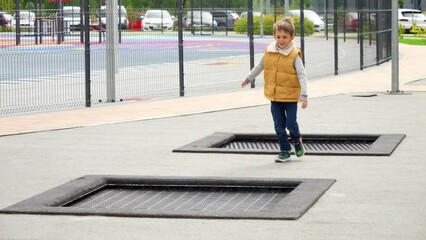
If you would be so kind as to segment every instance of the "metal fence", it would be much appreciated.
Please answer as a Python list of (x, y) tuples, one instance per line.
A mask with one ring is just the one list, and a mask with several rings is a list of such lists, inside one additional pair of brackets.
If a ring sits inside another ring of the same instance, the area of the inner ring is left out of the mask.
[[(240, 90), (240, 84), (252, 67), (261, 57), (266, 46), (273, 41), (273, 37), (265, 34), (251, 35), (247, 32), (236, 33), (231, 25), (213, 27), (187, 26), (188, 18), (187, 11), (192, 13), (204, 11), (211, 12), (220, 9), (230, 10), (239, 14), (245, 11), (252, 12), (262, 12), (261, 17), (254, 15), (254, 24), (259, 24), (260, 20), (269, 15), (282, 16), (286, 10), (279, 2), (273, 5), (253, 5), (249, 0), (247, 6), (241, 9), (228, 9), (223, 6), (205, 7), (199, 5), (183, 8), (164, 9), (174, 16), (173, 30), (141, 31), (144, 21), (140, 18), (150, 9), (139, 9), (131, 8), (107, 13), (117, 17), (118, 33), (114, 35), (114, 28), (106, 28), (107, 22), (103, 19), (101, 6), (93, 6), (92, 10), (83, 7), (73, 19), (66, 18), (66, 8), (56, 9), (36, 9), (34, 18), (27, 27), (23, 25), (24, 19), (15, 20), (14, 26), (2, 29), (0, 33), (0, 115), (84, 107), (102, 104), (119, 104), (116, 102), (140, 101), (198, 95), (209, 93)], [(310, 80), (381, 64), (391, 58), (391, 2), (384, 0), (363, 1), (312, 0), (309, 6), (291, 4), (290, 8), (301, 10), (300, 6), (314, 10), (324, 20), (324, 30), (310, 35), (303, 35), (303, 31), (296, 37), (296, 45), (302, 47), (308, 76)], [(263, 87), (262, 75), (259, 77), (255, 87)], [(180, 15), (183, 23), (178, 22)]]

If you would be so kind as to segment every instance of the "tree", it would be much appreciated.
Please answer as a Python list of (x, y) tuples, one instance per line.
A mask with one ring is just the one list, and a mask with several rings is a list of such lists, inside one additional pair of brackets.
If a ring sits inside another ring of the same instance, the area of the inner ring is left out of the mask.
[(2, 0), (0, 6), (0, 10), (4, 11), (8, 11), (9, 12), (15, 9), (14, 7), (15, 5), (15, 1), (13, 0)]
[[(294, 0), (290, 2), (292, 3), (291, 4), (290, 8), (293, 9), (299, 9), (300, 7), (300, 0)], [(304, 8), (307, 9), (311, 9), (312, 7), (311, 0), (305, 0), (304, 3)]]

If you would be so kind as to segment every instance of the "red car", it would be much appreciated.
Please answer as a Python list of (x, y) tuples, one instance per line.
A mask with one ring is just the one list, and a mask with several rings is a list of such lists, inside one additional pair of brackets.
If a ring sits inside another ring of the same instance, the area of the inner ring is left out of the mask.
[(2, 12), (0, 12), (0, 27), (6, 27), (8, 24), (8, 20), (6, 18), (4, 13)]
[(348, 13), (346, 19), (346, 23), (347, 31), (354, 32), (356, 32), (358, 27), (358, 13), (354, 12), (350, 13)]
[[(346, 19), (346, 25), (347, 31), (351, 32), (355, 32), (358, 31), (358, 13), (356, 12), (351, 12), (347, 14)], [(375, 21), (375, 14), (371, 14), (369, 15), (364, 13), (363, 16), (363, 24), (366, 25), (369, 19), (369, 17), (371, 21)]]

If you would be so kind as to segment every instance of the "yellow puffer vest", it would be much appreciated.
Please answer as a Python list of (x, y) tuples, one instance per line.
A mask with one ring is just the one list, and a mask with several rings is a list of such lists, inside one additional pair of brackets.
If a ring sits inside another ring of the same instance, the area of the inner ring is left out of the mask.
[(301, 54), (298, 49), (294, 49), (288, 56), (278, 53), (272, 52), (265, 52), (264, 63), (264, 94), (266, 98), (272, 101), (281, 102), (298, 102), (300, 94), (301, 88), (294, 65), (297, 55)]

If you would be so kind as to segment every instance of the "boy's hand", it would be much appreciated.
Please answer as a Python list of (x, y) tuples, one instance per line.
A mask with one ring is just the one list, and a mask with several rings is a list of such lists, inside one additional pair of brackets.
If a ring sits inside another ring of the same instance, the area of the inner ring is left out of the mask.
[(246, 79), (241, 83), (241, 87), (244, 87), (250, 83), (251, 82), (247, 79)]
[(302, 109), (303, 109), (307, 108), (308, 104), (308, 101), (306, 100), (300, 100)]

